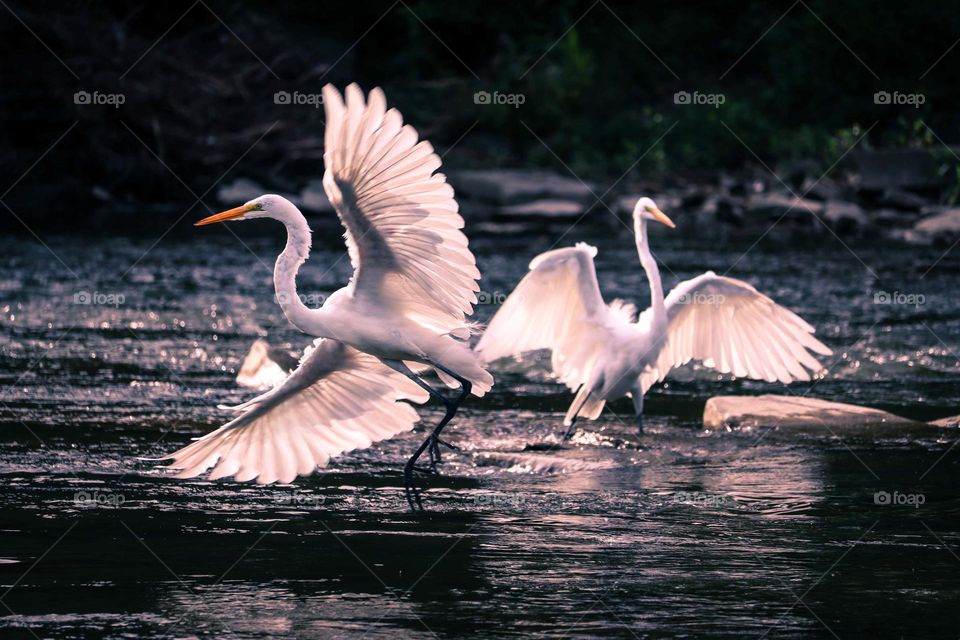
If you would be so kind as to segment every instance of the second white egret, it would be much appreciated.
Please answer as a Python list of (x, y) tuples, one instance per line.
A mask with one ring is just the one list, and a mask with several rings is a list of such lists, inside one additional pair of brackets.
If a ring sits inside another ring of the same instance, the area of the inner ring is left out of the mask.
[(832, 351), (813, 336), (814, 328), (791, 311), (779, 305), (746, 282), (708, 272), (679, 284), (664, 298), (659, 270), (649, 247), (647, 222), (652, 220), (673, 228), (674, 224), (649, 197), (639, 199), (632, 213), (639, 259), (649, 281), (651, 306), (637, 317), (635, 307), (617, 300), (607, 305), (601, 296), (593, 259), (598, 251), (587, 243), (546, 252), (532, 259), (529, 271), (495, 314), (476, 348), (487, 362), (535, 350), (550, 349), (553, 375), (577, 394), (563, 419), (569, 436), (578, 417), (597, 419), (607, 401), (629, 395), (633, 401), (639, 429), (643, 430), (643, 397), (652, 385), (664, 379), (671, 369), (695, 360), (722, 372), (771, 382), (805, 380), (822, 367), (810, 352), (828, 356)]

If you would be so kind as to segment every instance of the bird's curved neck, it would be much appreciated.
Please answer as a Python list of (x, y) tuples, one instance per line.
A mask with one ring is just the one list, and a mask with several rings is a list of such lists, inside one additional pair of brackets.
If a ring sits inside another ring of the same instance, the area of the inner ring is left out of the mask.
[(649, 282), (651, 299), (651, 312), (655, 321), (667, 319), (664, 303), (664, 298), (661, 279), (656, 261), (649, 249), (646, 219), (638, 216), (634, 223), (637, 248), (641, 264), (647, 276)]
[(307, 307), (297, 292), (296, 277), (300, 267), (308, 258), (311, 245), (311, 232), (305, 217), (296, 209), (277, 218), (285, 225), (287, 232), (287, 241), (284, 249), (277, 258), (274, 271), (274, 283), (277, 300), (287, 319), (300, 330), (315, 336), (324, 336), (323, 328), (324, 324), (321, 310)]

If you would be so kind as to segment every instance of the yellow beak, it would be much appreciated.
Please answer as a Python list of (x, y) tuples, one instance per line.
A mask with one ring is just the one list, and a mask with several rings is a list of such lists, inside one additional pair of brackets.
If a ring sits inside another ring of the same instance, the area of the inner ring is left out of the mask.
[(205, 218), (195, 223), (195, 226), (202, 226), (218, 222), (222, 222), (238, 218), (255, 208), (251, 205), (243, 205)]
[(653, 207), (648, 210), (655, 220), (671, 228), (675, 228), (676, 225), (674, 223), (666, 214), (656, 207)]

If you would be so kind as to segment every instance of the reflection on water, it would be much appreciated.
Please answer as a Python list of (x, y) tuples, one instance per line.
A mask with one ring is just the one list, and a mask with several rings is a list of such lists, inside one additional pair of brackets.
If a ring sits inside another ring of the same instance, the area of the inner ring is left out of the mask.
[[(49, 240), (68, 270), (41, 247), (7, 240), (0, 269), (2, 424), (0, 440), (0, 637), (98, 637), (525, 637), (874, 636), (937, 637), (955, 634), (960, 513), (955, 433), (935, 429), (883, 438), (704, 432), (697, 427), (705, 398), (717, 393), (782, 392), (776, 387), (687, 368), (648, 396), (647, 434), (636, 435), (628, 401), (614, 403), (599, 421), (582, 424), (569, 444), (558, 439), (569, 395), (548, 381), (546, 362), (506, 363), (490, 396), (470, 402), (449, 433), (462, 450), (446, 454), (442, 477), (428, 480), (427, 515), (408, 514), (397, 470), (420, 438), (413, 433), (339, 459), (323, 472), (289, 485), (262, 487), (227, 482), (173, 481), (145, 458), (169, 451), (216, 426), (224, 417), (214, 406), (247, 396), (231, 382), (239, 361), (257, 336), (299, 350), (307, 340), (289, 328), (270, 297), (272, 254), (282, 243), (273, 225), (248, 225), (241, 235), (253, 253), (228, 235), (165, 241), (138, 262), (150, 243)], [(960, 303), (955, 298), (956, 265), (949, 260), (919, 281), (932, 258), (912, 248), (890, 261), (890, 248), (856, 248), (878, 279), (842, 248), (760, 248), (750, 251), (733, 270), (811, 321), (837, 353), (825, 379), (790, 391), (878, 406), (921, 420), (959, 412)], [(549, 248), (561, 229), (475, 240), (489, 301), (503, 299), (533, 254)], [(599, 246), (598, 268), (605, 292), (643, 303), (648, 293), (628, 237), (592, 237)], [(710, 268), (723, 271), (747, 248), (683, 246), (665, 236), (655, 238), (667, 285)], [(327, 294), (350, 276), (334, 230), (317, 232), (319, 246), (299, 282), (303, 291)], [(873, 304), (877, 289), (925, 294), (925, 306)], [(876, 504), (877, 492), (924, 497), (921, 504)], [(440, 417), (435, 407), (421, 412), (427, 423)], [(488, 319), (494, 305), (484, 304), (477, 314)]]

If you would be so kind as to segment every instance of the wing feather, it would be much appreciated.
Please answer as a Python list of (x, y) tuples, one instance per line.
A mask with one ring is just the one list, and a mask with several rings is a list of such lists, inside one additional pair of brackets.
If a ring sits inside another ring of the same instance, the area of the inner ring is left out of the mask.
[(746, 282), (709, 272), (680, 284), (665, 299), (668, 321), (668, 336), (653, 365), (639, 377), (644, 391), (657, 382), (663, 380), (672, 368), (696, 359), (723, 373), (775, 382), (789, 383), (798, 380), (810, 380), (810, 373), (819, 370), (821, 366), (811, 353), (829, 355), (833, 352), (813, 336), (814, 328), (791, 311), (777, 304)]
[(613, 312), (604, 304), (598, 283), (593, 259), (597, 249), (580, 242), (575, 247), (552, 250), (535, 257), (530, 264), (530, 270), (508, 297), (489, 323), (475, 350), (487, 361), (540, 349), (551, 349), (553, 373), (571, 389), (575, 389), (588, 380), (596, 363), (597, 355), (602, 348), (602, 335), (599, 330), (613, 317), (622, 320), (625, 316), (618, 311)]
[(428, 141), (418, 141), (418, 134), (395, 109), (387, 109), (383, 91), (374, 88), (366, 98), (356, 84), (347, 86), (344, 99), (330, 84), (323, 89), (326, 114), (324, 187), (345, 228), (345, 237), (354, 271), (350, 289), (358, 299), (393, 309), (445, 334), (465, 326), (465, 317), (473, 311), (480, 274), (466, 238), (453, 190), (439, 172), (441, 161)]
[(330, 458), (346, 451), (362, 448), (412, 428), (418, 417), (413, 407), (401, 400), (423, 403), (428, 399), (427, 393), (401, 374), (391, 369), (375, 358), (334, 340), (318, 339), (305, 353), (298, 368), (280, 385), (237, 408), (238, 416), (227, 424), (162, 459), (172, 460), (171, 468), (181, 470), (177, 477), (194, 477), (213, 467), (210, 480), (233, 476), (238, 481), (257, 479), (258, 483), (287, 482), (327, 464)]

